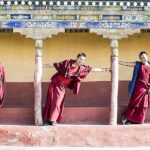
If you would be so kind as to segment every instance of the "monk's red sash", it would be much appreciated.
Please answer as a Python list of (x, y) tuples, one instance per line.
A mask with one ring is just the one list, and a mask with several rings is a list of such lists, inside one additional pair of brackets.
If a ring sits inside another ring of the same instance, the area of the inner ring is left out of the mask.
[(0, 63), (0, 108), (2, 106), (4, 98), (5, 92), (5, 73), (4, 68)]

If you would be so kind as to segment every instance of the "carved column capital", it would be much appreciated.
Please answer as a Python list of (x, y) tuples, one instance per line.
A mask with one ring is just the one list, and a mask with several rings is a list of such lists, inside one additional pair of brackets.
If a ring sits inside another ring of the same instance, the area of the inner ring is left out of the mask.
[(50, 28), (52, 29), (46, 28), (41, 29), (43, 28), (15, 28), (14, 27), (13, 32), (18, 32), (23, 35), (26, 35), (27, 38), (40, 39), (44, 39), (50, 37), (52, 37), (52, 35), (56, 35), (60, 32), (64, 32), (66, 30), (63, 28)]
[(122, 38), (127, 38), (129, 34), (130, 35), (137, 33), (140, 33), (140, 29), (90, 29), (91, 34), (92, 33), (95, 33), (99, 35), (102, 35), (104, 39), (105, 38), (114, 39), (118, 39), (118, 40)]

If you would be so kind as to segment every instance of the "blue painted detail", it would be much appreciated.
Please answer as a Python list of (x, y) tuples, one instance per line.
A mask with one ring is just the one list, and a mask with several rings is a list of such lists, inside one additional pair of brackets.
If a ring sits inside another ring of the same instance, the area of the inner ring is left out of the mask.
[(31, 19), (31, 15), (29, 14), (10, 14), (10, 18), (13, 19)]
[(102, 15), (102, 20), (108, 20), (106, 21), (111, 20), (122, 20), (122, 15)]
[(101, 24), (100, 22), (85, 22), (84, 25), (85, 26), (88, 28), (98, 28), (102, 25)]
[(58, 27), (58, 28), (71, 26), (71, 22), (65, 21), (60, 22), (60, 21), (56, 23), (56, 27)]
[(122, 22), (93, 22), (95, 21), (84, 22), (66, 21), (56, 21), (58, 22), (52, 21), (51, 22), (45, 21), (13, 21), (9, 21), (7, 22), (1, 22), (1, 27), (19, 28), (80, 28), (102, 28), (109, 29), (126, 28), (150, 28), (150, 22), (128, 22), (130, 23)]
[(145, 24), (147, 23), (141, 22), (131, 22), (130, 25), (132, 29), (132, 27), (135, 28), (141, 28), (147, 25)]
[(19, 21), (11, 22), (12, 21), (4, 23), (5, 26), (13, 28), (18, 28), (23, 27), (23, 24), (25, 23), (21, 22), (17, 22)]

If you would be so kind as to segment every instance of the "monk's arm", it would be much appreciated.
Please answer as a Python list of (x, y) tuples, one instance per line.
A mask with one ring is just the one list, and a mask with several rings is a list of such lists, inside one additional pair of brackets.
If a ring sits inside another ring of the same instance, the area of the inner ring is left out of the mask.
[(43, 68), (54, 68), (53, 64), (43, 64)]
[(109, 68), (92, 68), (92, 72), (110, 72), (112, 70)]
[(119, 61), (119, 64), (124, 66), (133, 67), (135, 66), (136, 62), (131, 62)]

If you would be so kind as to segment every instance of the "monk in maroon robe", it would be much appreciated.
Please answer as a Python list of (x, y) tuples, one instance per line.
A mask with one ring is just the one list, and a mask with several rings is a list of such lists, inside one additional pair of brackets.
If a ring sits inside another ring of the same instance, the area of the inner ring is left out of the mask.
[[(144, 123), (146, 115), (147, 110), (150, 105), (150, 65), (148, 61), (148, 56), (146, 52), (141, 52), (139, 55), (139, 57), (141, 61), (139, 65), (139, 68), (137, 74), (136, 81), (134, 87), (133, 92), (130, 99), (128, 107), (123, 116), (122, 121), (123, 124), (140, 124)], [(130, 63), (124, 62), (120, 62), (120, 64), (125, 65), (131, 66), (135, 66), (136, 63), (134, 62)]]
[(53, 65), (54, 67), (57, 71), (57, 73), (52, 76), (50, 85), (49, 86), (48, 90), (47, 99), (44, 111), (44, 115), (45, 125), (56, 125), (56, 123), (61, 121), (61, 117), (64, 106), (64, 99), (67, 87), (68, 88), (72, 90), (74, 94), (77, 94), (79, 91), (81, 80), (85, 79), (88, 74), (92, 71), (109, 71), (109, 69), (107, 68), (93, 68), (84, 64), (86, 57), (87, 56), (83, 53), (81, 53), (77, 55), (77, 59), (75, 60), (66, 60), (59, 63), (54, 63)]
[(1, 108), (4, 100), (5, 88), (5, 73), (4, 68), (0, 62), (0, 106)]

